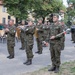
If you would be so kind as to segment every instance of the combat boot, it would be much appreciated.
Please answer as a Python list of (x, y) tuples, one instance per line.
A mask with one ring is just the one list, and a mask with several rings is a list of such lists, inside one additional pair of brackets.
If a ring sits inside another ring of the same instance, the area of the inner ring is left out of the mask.
[(18, 49), (23, 50), (25, 49), (21, 47), (21, 48)]
[(38, 51), (34, 53), (41, 54), (43, 53), (41, 51)]
[(29, 61), (25, 64), (27, 65), (31, 65), (32, 63), (32, 59), (28, 60)]
[(28, 63), (28, 59), (27, 61), (22, 64), (24, 64)]
[(56, 67), (55, 71), (53, 72), (58, 73), (59, 71), (59, 67)]
[(38, 51), (34, 53), (39, 53), (39, 51)]
[(38, 52), (38, 54), (42, 54), (42, 52)]
[(9, 56), (6, 57), (9, 58), (10, 58), (10, 54)]
[(15, 56), (10, 56), (9, 59), (13, 59), (14, 57)]
[(54, 66), (53, 66), (47, 71), (55, 71), (56, 67)]

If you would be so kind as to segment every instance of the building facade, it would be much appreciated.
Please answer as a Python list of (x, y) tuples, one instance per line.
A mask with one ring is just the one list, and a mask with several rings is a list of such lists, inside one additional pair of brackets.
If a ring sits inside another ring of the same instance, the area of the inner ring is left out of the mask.
[(0, 24), (8, 24), (8, 20), (10, 19), (14, 19), (15, 21), (15, 18), (14, 17), (9, 15), (7, 12), (7, 8), (3, 6), (2, 0), (0, 0)]

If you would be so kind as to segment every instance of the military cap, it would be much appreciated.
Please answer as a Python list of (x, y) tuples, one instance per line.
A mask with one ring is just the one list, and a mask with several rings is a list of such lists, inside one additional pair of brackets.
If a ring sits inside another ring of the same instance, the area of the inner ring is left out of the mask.
[(33, 22), (33, 20), (29, 18), (28, 20), (27, 18), (28, 23), (29, 21)]
[(57, 16), (59, 19), (59, 14), (55, 13), (54, 12), (53, 16)]
[(41, 18), (37, 19), (40, 20), (44, 20)]
[(65, 21), (61, 19), (60, 22), (64, 22)]

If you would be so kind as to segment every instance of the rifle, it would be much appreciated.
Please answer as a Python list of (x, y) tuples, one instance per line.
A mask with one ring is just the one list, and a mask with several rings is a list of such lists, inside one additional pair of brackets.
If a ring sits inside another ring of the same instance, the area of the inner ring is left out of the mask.
[(65, 35), (68, 30), (64, 31), (63, 32), (56, 35), (55, 37), (58, 37), (64, 34)]

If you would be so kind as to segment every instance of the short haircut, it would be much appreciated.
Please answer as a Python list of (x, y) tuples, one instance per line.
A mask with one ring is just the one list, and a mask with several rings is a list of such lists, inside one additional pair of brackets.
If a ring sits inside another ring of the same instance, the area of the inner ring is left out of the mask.
[(55, 13), (52, 15), (55, 16), (58, 18), (59, 18), (59, 14)]
[(12, 21), (13, 22), (15, 21), (13, 19), (9, 19), (8, 22)]

